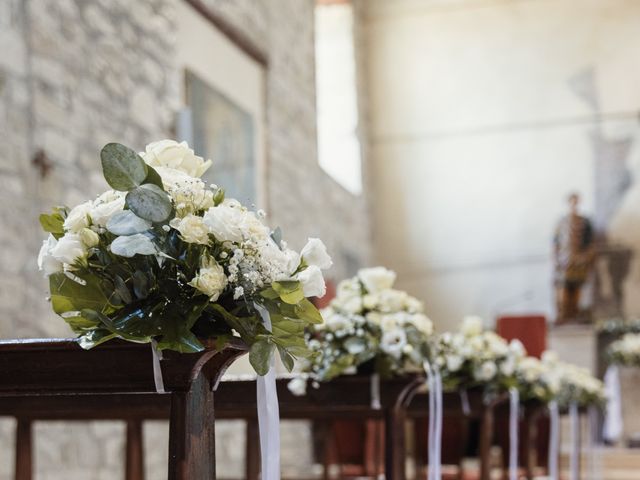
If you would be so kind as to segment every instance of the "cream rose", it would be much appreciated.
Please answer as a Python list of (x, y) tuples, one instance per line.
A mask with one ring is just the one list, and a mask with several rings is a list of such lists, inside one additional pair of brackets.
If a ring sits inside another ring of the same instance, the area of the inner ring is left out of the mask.
[(211, 165), (211, 160), (204, 161), (202, 157), (196, 155), (186, 142), (179, 143), (173, 140), (162, 140), (150, 144), (146, 146), (145, 151), (140, 154), (147, 164), (153, 167), (167, 167), (184, 172), (192, 177), (201, 177)]
[(208, 296), (211, 302), (215, 302), (227, 286), (227, 279), (223, 267), (218, 264), (212, 259), (208, 259), (203, 262), (203, 265), (197, 275), (188, 284), (204, 294)]
[(372, 268), (368, 268), (362, 269), (358, 272), (358, 276), (368, 293), (375, 293), (392, 288), (396, 278), (396, 273), (383, 267), (374, 267)]
[(209, 245), (209, 230), (203, 221), (202, 217), (190, 214), (180, 219), (177, 218), (171, 219), (170, 226), (178, 230), (183, 240), (188, 243), (193, 243), (205, 245)]
[(110, 218), (115, 214), (123, 210), (125, 205), (125, 193), (111, 190), (104, 193), (97, 198), (93, 204), (93, 208), (88, 212), (94, 225), (105, 227)]

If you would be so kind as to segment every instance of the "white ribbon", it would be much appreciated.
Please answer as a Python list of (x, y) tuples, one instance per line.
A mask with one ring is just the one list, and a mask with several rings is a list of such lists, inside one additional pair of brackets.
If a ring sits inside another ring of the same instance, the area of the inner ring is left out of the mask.
[(157, 341), (153, 339), (151, 340), (152, 360), (154, 380), (155, 386), (157, 393), (165, 393), (164, 383), (163, 378), (161, 367), (160, 360), (162, 360), (162, 353), (157, 347)]
[(461, 405), (463, 412), (464, 416), (469, 416), (471, 412), (468, 394), (467, 390), (460, 390)]
[(550, 480), (559, 480), (558, 472), (559, 442), (559, 414), (558, 405), (556, 400), (552, 400), (548, 405), (550, 416), (550, 426), (549, 449), (548, 467)]
[[(266, 375), (257, 377), (257, 402), (261, 457), (261, 480), (280, 480), (280, 441), (279, 408), (276, 386), (276, 381), (272, 357), (270, 368)], [(260, 305), (253, 303), (259, 313), (267, 330), (271, 331), (272, 327), (268, 311)]]
[(570, 420), (571, 442), (570, 469), (570, 480), (579, 480), (579, 461), (580, 457), (579, 432), (579, 423), (578, 406), (576, 402), (571, 402), (569, 408)]
[(509, 424), (509, 480), (518, 480), (518, 459), (519, 411), (519, 392), (517, 388), (511, 387), (509, 390), (510, 401)]
[(377, 372), (371, 375), (370, 391), (371, 397), (371, 408), (375, 410), (381, 410), (380, 387), (380, 376)]
[(432, 368), (428, 361), (425, 361), (423, 365), (427, 376), (427, 385), (429, 393), (428, 449), (429, 463), (428, 480), (441, 480), (441, 449), (442, 427), (442, 411), (443, 407), (442, 400), (442, 381), (440, 373), (437, 367)]
[(604, 382), (607, 399), (607, 405), (603, 429), (603, 435), (604, 439), (612, 443), (618, 442), (623, 432), (622, 402), (621, 397), (621, 391), (619, 369), (617, 365), (613, 365), (608, 368), (604, 377)]

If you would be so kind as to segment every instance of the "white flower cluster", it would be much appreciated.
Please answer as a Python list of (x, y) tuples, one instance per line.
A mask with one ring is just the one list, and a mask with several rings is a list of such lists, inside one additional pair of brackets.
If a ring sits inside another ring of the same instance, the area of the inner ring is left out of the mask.
[(343, 281), (338, 285), (336, 297), (322, 313), (324, 324), (317, 326), (310, 342), (310, 347), (318, 353), (312, 368), (319, 379), (327, 379), (342, 373), (352, 373), (360, 365), (370, 360), (377, 362), (376, 367), (386, 374), (420, 370), (427, 349), (428, 339), (433, 334), (433, 325), (423, 312), (422, 303), (406, 293), (392, 288), (396, 277), (395, 273), (383, 267), (361, 269), (355, 277)]
[(459, 332), (441, 334), (439, 339), (435, 361), (445, 377), (462, 377), (466, 374), (472, 382), (486, 383), (513, 376), (519, 362), (526, 354), (522, 343), (516, 339), (509, 343), (492, 331), (484, 330), (482, 319), (474, 316), (469, 316), (464, 319)]
[[(175, 228), (183, 242), (209, 246), (215, 241), (222, 247), (216, 249), (216, 255), (202, 257), (200, 272), (188, 283), (215, 301), (227, 286), (232, 286), (236, 299), (255, 292), (276, 281), (296, 280), (301, 283), (306, 297), (323, 296), (326, 290), (322, 270), (329, 268), (332, 263), (324, 245), (319, 239), (310, 239), (300, 254), (287, 247), (285, 242), (278, 243), (272, 238), (270, 229), (260, 221), (264, 214), (252, 212), (233, 199), (226, 199), (217, 205), (216, 196), (221, 193), (216, 186), (208, 186), (199, 178), (209, 167), (212, 162), (196, 155), (185, 142), (179, 143), (172, 140), (164, 140), (147, 145), (140, 157), (157, 171), (175, 209), (175, 216), (163, 229), (167, 232)], [(108, 247), (114, 255), (131, 258), (136, 255), (155, 255), (160, 263), (167, 254), (158, 247), (157, 236), (152, 230), (152, 224), (125, 209), (125, 192), (109, 190), (94, 200), (78, 205), (69, 211), (64, 222), (64, 234), (58, 240), (52, 234), (44, 241), (38, 259), (39, 268), (48, 276), (57, 272), (74, 270), (76, 266), (86, 261), (88, 250), (100, 243), (100, 235), (108, 232), (115, 236)]]
[(636, 333), (627, 333), (619, 339), (613, 342), (610, 346), (607, 353), (613, 363), (629, 366), (636, 366), (640, 365), (640, 334)]

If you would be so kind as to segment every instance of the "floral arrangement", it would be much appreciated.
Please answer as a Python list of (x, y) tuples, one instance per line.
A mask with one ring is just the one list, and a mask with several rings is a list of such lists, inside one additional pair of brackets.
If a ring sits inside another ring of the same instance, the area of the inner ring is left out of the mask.
[(607, 356), (610, 362), (616, 364), (627, 366), (636, 366), (640, 365), (640, 334), (636, 333), (627, 333), (619, 339), (613, 342), (609, 347), (607, 351)]
[(446, 388), (454, 388), (460, 385), (485, 387), (489, 390), (501, 390), (516, 385), (516, 369), (521, 359), (525, 358), (526, 353), (521, 342), (516, 339), (509, 343), (495, 333), (484, 329), (482, 319), (475, 316), (468, 316), (463, 320), (460, 330), (456, 332), (446, 332), (439, 337), (433, 360), (441, 371), (443, 382)]
[[(250, 362), (259, 374), (265, 374), (276, 349), (285, 365), (291, 370), (295, 358), (309, 355), (303, 332), (308, 325), (321, 323), (322, 317), (307, 297), (324, 296), (325, 286), (322, 271), (333, 264), (321, 240), (311, 239), (299, 254), (282, 241), (280, 229), (271, 230), (263, 223), (264, 211), (252, 212), (234, 199), (226, 198), (223, 189), (214, 185), (208, 186), (199, 178), (212, 164), (195, 154), (186, 143), (164, 140), (150, 144), (140, 154), (118, 143), (107, 144), (100, 153), (104, 177), (112, 189), (71, 209), (60, 207), (40, 217), (42, 228), (50, 234), (44, 242), (38, 258), (39, 267), (49, 279), (52, 307), (78, 335), (82, 346), (89, 348), (116, 337), (136, 342), (157, 341), (157, 348), (188, 352), (203, 350), (200, 338), (216, 337), (222, 343), (232, 336), (240, 336), (250, 347)], [(271, 329), (266, 328), (262, 319), (266, 312), (270, 314)]]
[(562, 406), (567, 406), (571, 403), (576, 403), (579, 407), (584, 407), (592, 405), (599, 406), (603, 406), (606, 401), (606, 395), (603, 382), (593, 376), (588, 369), (566, 362), (560, 361), (558, 356), (555, 352), (547, 351), (542, 355), (542, 363), (546, 371), (546, 378), (550, 379), (555, 393), (554, 398)]
[(370, 367), (371, 373), (376, 372), (385, 377), (411, 372), (423, 371), (423, 361), (429, 353), (429, 339), (433, 332), (432, 322), (424, 315), (422, 303), (406, 293), (392, 288), (396, 278), (395, 273), (383, 267), (361, 269), (355, 277), (343, 281), (338, 285), (336, 297), (327, 308), (321, 311), (325, 323), (313, 325), (308, 333), (309, 345), (314, 353), (305, 368), (314, 379), (322, 381), (329, 380), (339, 375), (356, 373), (358, 368)]

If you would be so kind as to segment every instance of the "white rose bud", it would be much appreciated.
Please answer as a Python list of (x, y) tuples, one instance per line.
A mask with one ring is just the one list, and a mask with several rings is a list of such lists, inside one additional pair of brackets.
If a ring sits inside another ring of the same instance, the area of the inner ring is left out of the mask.
[(81, 239), (85, 246), (89, 248), (93, 247), (99, 244), (100, 239), (97, 233), (92, 230), (88, 228), (83, 228), (79, 233)]
[(333, 265), (331, 257), (328, 255), (325, 244), (318, 238), (309, 238), (307, 243), (302, 250), (300, 255), (308, 266), (314, 265), (322, 269), (328, 269)]
[(326, 292), (326, 287), (322, 272), (319, 267), (318, 267), (313, 264), (295, 275), (294, 279), (299, 281), (302, 285), (305, 297), (323, 297)]

